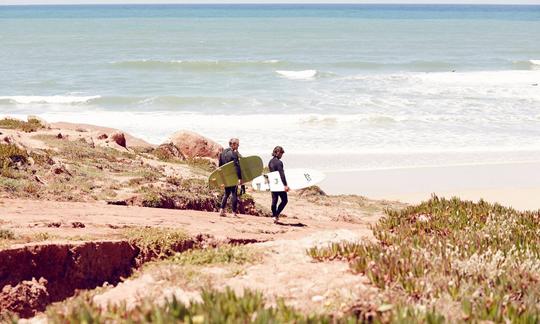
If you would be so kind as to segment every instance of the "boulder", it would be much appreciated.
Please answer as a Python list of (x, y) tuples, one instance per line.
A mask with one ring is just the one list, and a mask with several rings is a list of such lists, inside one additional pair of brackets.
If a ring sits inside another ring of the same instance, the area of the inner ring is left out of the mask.
[(112, 134), (110, 138), (117, 144), (122, 147), (127, 148), (125, 135), (121, 132), (116, 132)]
[(182, 154), (187, 158), (204, 157), (217, 158), (219, 154), (223, 149), (223, 147), (217, 143), (196, 133), (188, 131), (180, 131), (173, 134), (170, 139), (170, 143), (177, 147)]

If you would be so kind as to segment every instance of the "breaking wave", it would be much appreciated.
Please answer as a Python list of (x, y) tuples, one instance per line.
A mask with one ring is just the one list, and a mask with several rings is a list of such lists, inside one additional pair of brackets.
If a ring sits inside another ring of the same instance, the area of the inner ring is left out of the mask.
[(0, 104), (61, 104), (68, 105), (89, 103), (93, 100), (101, 98), (101, 96), (67, 96), (56, 95), (52, 96), (0, 96)]
[(293, 71), (281, 70), (277, 70), (276, 73), (285, 78), (295, 80), (309, 80), (314, 78), (317, 76), (318, 72), (317, 70), (311, 70)]

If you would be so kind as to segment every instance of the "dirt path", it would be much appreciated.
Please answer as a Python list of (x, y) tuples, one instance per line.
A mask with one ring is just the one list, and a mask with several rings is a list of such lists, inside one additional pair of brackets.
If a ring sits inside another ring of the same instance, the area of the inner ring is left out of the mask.
[[(373, 238), (370, 227), (383, 213), (383, 208), (401, 205), (388, 202), (372, 201), (359, 197), (302, 197), (292, 194), (286, 217), (282, 218), (280, 224), (274, 224), (270, 218), (242, 215), (238, 218), (228, 217), (219, 217), (217, 213), (180, 210), (108, 205), (102, 202), (84, 203), (7, 199), (0, 199), (0, 226), (13, 232), (18, 236), (37, 237), (45, 233), (43, 243), (55, 244), (71, 240), (91, 241), (101, 239), (109, 240), (121, 237), (125, 227), (157, 227), (180, 228), (190, 235), (207, 234), (219, 239), (261, 242), (250, 245), (262, 252), (262, 259), (254, 264), (242, 266), (240, 270), (218, 265), (208, 265), (196, 270), (203, 278), (205, 286), (217, 289), (230, 287), (240, 294), (246, 289), (261, 291), (269, 303), (275, 303), (278, 298), (283, 298), (288, 305), (307, 312), (340, 312), (360, 298), (367, 298), (377, 292), (368, 283), (365, 277), (352, 274), (346, 262), (315, 263), (306, 253), (307, 249), (314, 246), (324, 246), (332, 242), (369, 240)], [(137, 275), (95, 296), (95, 301), (103, 305), (113, 302), (125, 302), (129, 305), (135, 305), (141, 300), (150, 298), (155, 301), (163, 300), (174, 295), (183, 302), (199, 298), (201, 284), (192, 285), (193, 279), (180, 268), (158, 263), (154, 268), (141, 270)], [(255, 194), (255, 200), (264, 202), (267, 197), (263, 194)], [(25, 245), (36, 244), (30, 240)], [(21, 244), (11, 244), (15, 248)]]
[(221, 238), (271, 240), (282, 238), (302, 238), (311, 233), (319, 231), (345, 228), (351, 230), (365, 230), (373, 218), (361, 223), (352, 223), (324, 218), (310, 216), (317, 213), (316, 207), (311, 207), (311, 214), (307, 209), (308, 215), (299, 215), (298, 208), (305, 210), (305, 206), (295, 207), (293, 202), (289, 209), (290, 217), (283, 218), (280, 225), (273, 224), (269, 218), (242, 215), (238, 218), (228, 217), (219, 217), (217, 213), (124, 206), (114, 206), (99, 202), (93, 203), (78, 203), (9, 199), (0, 199), (0, 225), (5, 229), (9, 229), (17, 234), (28, 235), (45, 232), (52, 238), (57, 239), (75, 238), (79, 240), (92, 239), (108, 239), (117, 238), (123, 228), (134, 226), (143, 226), (181, 228), (189, 234), (209, 234)]

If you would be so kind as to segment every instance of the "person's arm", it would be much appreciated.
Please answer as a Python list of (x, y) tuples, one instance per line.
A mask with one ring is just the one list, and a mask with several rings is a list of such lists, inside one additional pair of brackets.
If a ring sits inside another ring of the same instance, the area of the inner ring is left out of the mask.
[(239, 160), (239, 154), (236, 152), (232, 152), (233, 158), (238, 179), (240, 184), (242, 183), (242, 177), (240, 165)]
[(218, 154), (218, 167), (220, 167), (224, 164), (223, 159), (223, 154), (224, 150), (222, 149), (221, 149)]
[(220, 167), (224, 164), (223, 161), (223, 153), (220, 153), (219, 155), (218, 162), (218, 166)]
[(277, 171), (279, 172), (283, 185), (287, 187), (288, 186), (287, 183), (285, 175), (283, 168), (283, 164), (280, 160), (277, 167)]

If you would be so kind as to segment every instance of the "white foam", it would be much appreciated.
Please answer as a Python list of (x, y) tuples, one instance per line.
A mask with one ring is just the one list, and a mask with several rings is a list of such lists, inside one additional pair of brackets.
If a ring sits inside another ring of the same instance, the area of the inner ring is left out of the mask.
[(529, 60), (530, 63), (534, 65), (540, 65), (540, 60)]
[(0, 96), (0, 100), (7, 100), (14, 103), (21, 104), (69, 104), (73, 104), (84, 103), (94, 99), (100, 98), (102, 96), (64, 96), (56, 95), (54, 96)]
[(279, 70), (275, 71), (275, 72), (282, 76), (286, 78), (295, 80), (304, 79), (304, 80), (308, 79), (312, 79), (318, 74), (317, 70), (307, 70), (297, 71)]

